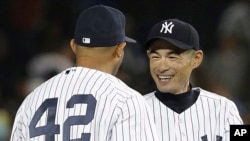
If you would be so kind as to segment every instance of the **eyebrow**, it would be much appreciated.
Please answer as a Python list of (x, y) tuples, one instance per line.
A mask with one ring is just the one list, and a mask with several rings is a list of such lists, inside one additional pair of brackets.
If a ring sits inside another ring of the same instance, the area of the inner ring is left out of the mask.
[[(186, 50), (177, 49), (175, 50), (170, 49), (168, 53), (167, 51), (167, 54), (180, 54), (186, 51)], [(149, 49), (150, 54), (151, 53), (155, 53), (158, 54), (157, 50), (159, 49)]]

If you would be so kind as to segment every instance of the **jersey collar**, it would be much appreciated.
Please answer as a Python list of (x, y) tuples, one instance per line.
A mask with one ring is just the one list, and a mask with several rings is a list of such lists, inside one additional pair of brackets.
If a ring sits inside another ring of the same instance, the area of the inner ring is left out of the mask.
[(181, 113), (193, 105), (196, 101), (197, 100), (200, 93), (200, 91), (199, 89), (195, 90), (192, 90), (192, 86), (190, 84), (190, 91), (184, 92), (186, 93), (179, 94), (177, 95), (169, 93), (163, 93), (161, 92), (157, 89), (155, 93), (155, 96), (165, 105), (169, 108), (178, 113), (179, 114)]

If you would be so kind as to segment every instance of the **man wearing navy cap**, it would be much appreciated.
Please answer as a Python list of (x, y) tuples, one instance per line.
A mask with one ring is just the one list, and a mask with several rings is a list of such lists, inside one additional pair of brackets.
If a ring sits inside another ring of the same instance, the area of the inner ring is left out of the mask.
[(234, 102), (217, 94), (207, 91), (199, 87), (192, 87), (190, 80), (192, 71), (198, 67), (202, 63), (203, 57), (203, 52), (200, 47), (199, 42), (199, 37), (198, 33), (194, 27), (188, 23), (177, 19), (168, 19), (159, 22), (153, 26), (149, 33), (146, 41), (144, 47), (148, 54), (151, 75), (156, 85), (157, 89), (153, 92), (149, 93), (144, 96), (152, 110), (158, 133), (159, 141), (229, 141), (229, 135), (230, 125), (235, 124), (244, 124), (240, 116), (237, 108)]
[(71, 47), (76, 56), (76, 67), (69, 68), (56, 75), (43, 83), (27, 96), (18, 110), (15, 119), (12, 131), (11, 141), (74, 141), (157, 141), (157, 135), (151, 112), (142, 95), (138, 92), (132, 89), (119, 79), (114, 76), (117, 72), (123, 60), (124, 52), (124, 48), (127, 42), (134, 42), (136, 41), (125, 36), (125, 18), (122, 12), (114, 8), (102, 5), (98, 5), (89, 8), (82, 12), (78, 18), (76, 25), (74, 37), (70, 42)]

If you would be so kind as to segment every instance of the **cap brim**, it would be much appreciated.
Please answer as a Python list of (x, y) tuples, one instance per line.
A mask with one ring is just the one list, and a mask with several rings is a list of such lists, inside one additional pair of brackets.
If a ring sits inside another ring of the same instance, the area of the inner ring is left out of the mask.
[(131, 43), (136, 43), (136, 40), (133, 39), (128, 37), (125, 37), (125, 41)]
[(145, 47), (144, 45), (145, 49), (148, 49), (150, 45), (151, 45), (154, 40), (158, 39), (162, 39), (170, 43), (179, 48), (187, 50), (188, 49), (192, 49), (193, 47), (186, 44), (177, 40), (171, 38), (161, 37), (153, 37), (155, 38), (148, 39), (148, 40), (145, 45)]

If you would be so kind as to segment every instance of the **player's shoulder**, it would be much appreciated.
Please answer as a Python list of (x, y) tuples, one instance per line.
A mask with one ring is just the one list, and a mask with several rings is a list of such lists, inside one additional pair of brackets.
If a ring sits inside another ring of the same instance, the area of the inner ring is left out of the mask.
[(115, 76), (108, 73), (103, 72), (99, 72), (101, 75), (102, 73), (102, 79), (106, 79), (106, 82), (105, 83), (109, 84), (110, 87), (114, 89), (114, 91), (116, 91), (118, 95), (128, 96), (137, 95), (143, 96), (138, 92), (138, 91), (130, 87), (120, 79), (116, 77)]
[[(126, 84), (120, 79), (116, 77), (115, 76), (108, 73), (93, 69), (81, 67), (75, 67), (76, 71), (80, 71), (85, 74), (88, 73), (88, 77), (94, 78), (92, 79), (95, 80), (102, 80), (103, 84), (104, 82), (106, 87), (107, 86), (109, 89), (113, 89), (113, 93), (114, 91), (117, 95), (121, 95), (123, 97), (140, 96), (142, 95), (137, 91), (134, 89), (130, 87)], [(80, 75), (83, 77), (84, 77), (84, 75)]]
[(234, 102), (230, 99), (226, 97), (221, 95), (214, 92), (209, 91), (201, 88), (199, 87), (191, 88), (194, 90), (200, 91), (200, 98), (201, 98), (217, 101), (229, 103), (233, 103)]
[[(92, 69), (84, 67), (76, 66), (78, 67), (74, 67), (68, 68), (49, 79), (43, 83), (34, 90), (38, 94), (39, 90), (46, 86), (48, 86), (52, 87), (52, 85), (57, 84), (63, 85), (63, 83), (76, 82), (82, 83), (86, 83), (91, 89), (95, 92), (98, 93), (99, 88), (100, 89), (106, 89), (106, 91), (111, 91), (113, 92), (109, 94), (105, 93), (109, 95), (112, 94), (116, 94), (121, 97), (125, 98), (125, 99), (132, 96), (138, 96), (138, 95), (142, 96), (139, 92), (133, 89), (123, 82), (123, 81), (116, 77), (108, 73), (103, 72), (95, 69)], [(99, 87), (95, 89), (94, 88), (92, 89), (92, 87)]]
[(144, 99), (148, 100), (154, 98), (155, 96), (155, 91), (154, 91), (147, 93), (143, 95)]

